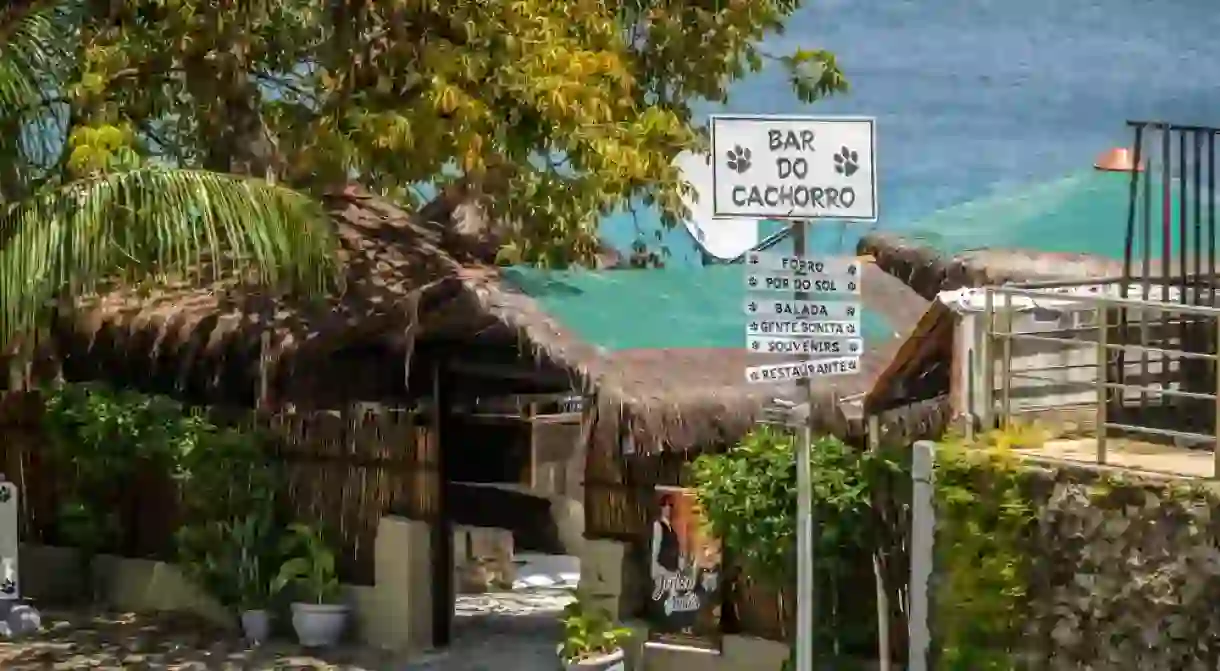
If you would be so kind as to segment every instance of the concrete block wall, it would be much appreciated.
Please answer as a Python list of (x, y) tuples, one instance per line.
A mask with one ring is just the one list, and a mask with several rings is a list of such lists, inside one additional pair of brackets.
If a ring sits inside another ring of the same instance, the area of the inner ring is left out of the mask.
[[(432, 642), (432, 605), (431, 538), (429, 524), (396, 517), (385, 517), (380, 520), (374, 550), (375, 586), (346, 585), (345, 589), (352, 616), (355, 639), (366, 645), (396, 652), (408, 652), (429, 648)], [(185, 578), (180, 569), (169, 563), (101, 555), (94, 560), (94, 583), (103, 602), (110, 608), (135, 612), (188, 612), (221, 626), (237, 629), (237, 614), (225, 608)], [(79, 561), (74, 549), (22, 544), (20, 561), (22, 592), (24, 596), (46, 601), (70, 601), (88, 587), (79, 577)]]

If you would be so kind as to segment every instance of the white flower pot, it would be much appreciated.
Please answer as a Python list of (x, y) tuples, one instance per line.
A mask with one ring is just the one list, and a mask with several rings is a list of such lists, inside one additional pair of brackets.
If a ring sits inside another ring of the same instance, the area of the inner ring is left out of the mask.
[(301, 645), (307, 647), (326, 647), (334, 645), (341, 639), (346, 623), (349, 608), (345, 605), (304, 603), (298, 602), (291, 604), (293, 626)]
[(258, 645), (268, 640), (270, 636), (270, 616), (267, 610), (256, 609), (242, 612), (240, 617), (242, 629), (247, 642), (253, 645)]
[(564, 671), (626, 671), (625, 654), (622, 648), (609, 653), (576, 661), (564, 663)]

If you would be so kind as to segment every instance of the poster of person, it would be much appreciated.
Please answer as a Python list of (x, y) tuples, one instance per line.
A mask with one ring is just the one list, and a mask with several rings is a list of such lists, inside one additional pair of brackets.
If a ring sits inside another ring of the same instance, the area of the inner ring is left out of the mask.
[(674, 487), (656, 487), (654, 515), (649, 527), (648, 555), (651, 583), (648, 598), (649, 645), (690, 647), (720, 651), (721, 586), (721, 570), (722, 550), (719, 540), (708, 536), (693, 490)]

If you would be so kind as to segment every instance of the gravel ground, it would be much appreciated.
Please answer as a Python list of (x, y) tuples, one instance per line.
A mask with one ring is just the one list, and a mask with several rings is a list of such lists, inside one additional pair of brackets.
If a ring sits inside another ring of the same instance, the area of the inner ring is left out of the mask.
[(233, 633), (211, 628), (192, 618), (46, 610), (43, 614), (44, 631), (38, 635), (0, 643), (0, 668), (10, 671), (56, 670), (60, 671), (128, 669), (191, 671), (207, 669), (264, 671), (296, 669), (340, 671), (551, 671), (556, 668), (555, 648), (560, 636), (556, 616), (571, 597), (558, 589), (536, 588), (492, 594), (459, 596), (455, 621), (455, 640), (449, 651), (425, 655), (415, 660), (396, 659), (383, 653), (350, 646), (318, 653), (281, 641), (250, 650)]

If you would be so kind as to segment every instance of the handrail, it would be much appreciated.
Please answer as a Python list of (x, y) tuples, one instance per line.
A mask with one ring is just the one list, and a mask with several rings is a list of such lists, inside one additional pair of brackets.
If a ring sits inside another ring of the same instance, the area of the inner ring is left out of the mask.
[[(1123, 404), (1130, 398), (1125, 392), (1141, 397), (1181, 398), (1207, 402), (1220, 414), (1220, 308), (1137, 298), (1121, 298), (1103, 290), (1094, 295), (1083, 293), (1060, 293), (1040, 289), (1071, 285), (1060, 281), (1028, 285), (985, 286), (983, 337), (981, 342), (983, 373), (983, 424), (990, 427), (998, 409), (1002, 424), (1011, 418), (1012, 380), (1041, 381), (1064, 389), (1095, 387), (1096, 463), (1107, 464), (1107, 434), (1109, 430), (1173, 438), (1213, 442), (1213, 478), (1220, 479), (1220, 415), (1215, 419), (1213, 435), (1120, 422), (1108, 416), (1111, 403)], [(1184, 350), (1172, 335), (1165, 338), (1167, 347), (1111, 341), (1123, 325), (1110, 323), (1114, 315), (1137, 309), (1141, 313), (1134, 326), (1141, 329), (1161, 328), (1169, 315), (1181, 315), (1172, 322), (1181, 329), (1188, 323), (1199, 329), (1200, 316), (1213, 324), (1209, 328), (1216, 353)], [(1068, 310), (1096, 312), (1095, 324), (1050, 330), (1058, 335), (1015, 329), (1012, 324), (1016, 309), (1011, 299), (1019, 297), (1063, 303)], [(1092, 347), (1096, 352), (1096, 363), (1083, 363), (1075, 359), (1060, 365), (1013, 368), (1013, 344), (1021, 342), (1073, 346), (1086, 351)], [(1175, 388), (1191, 374), (1187, 361), (1210, 361), (1216, 372), (1216, 389), (1207, 392), (1197, 389)], [(1143, 355), (1143, 373), (1124, 383), (1109, 379), (1115, 351)], [(1070, 369), (1096, 371), (1095, 380), (1060, 379), (1034, 373), (1055, 371), (1061, 374)], [(1073, 282), (1082, 286), (1096, 286), (1114, 282), (1108, 279)], [(1159, 374), (1173, 377), (1149, 377), (1149, 365), (1158, 367)], [(1148, 385), (1149, 380), (1160, 380), (1160, 386)], [(1005, 321), (1005, 328), (999, 328), (998, 319)], [(1070, 337), (1073, 333), (1087, 337)]]

